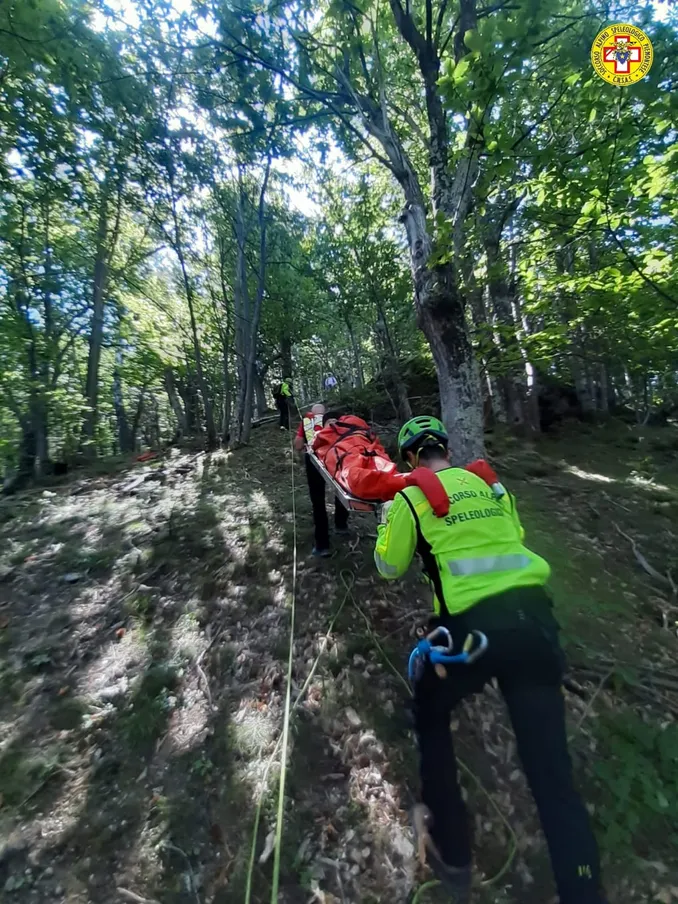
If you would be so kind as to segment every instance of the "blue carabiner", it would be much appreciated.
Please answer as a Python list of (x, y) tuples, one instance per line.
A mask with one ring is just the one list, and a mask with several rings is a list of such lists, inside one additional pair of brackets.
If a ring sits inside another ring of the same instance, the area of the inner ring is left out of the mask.
[[(425, 638), (419, 641), (411, 653), (408, 662), (408, 677), (412, 684), (419, 676), (423, 663), (427, 658), (433, 664), (453, 664), (458, 663), (471, 664), (484, 654), (488, 646), (488, 641), (486, 635), (480, 631), (474, 630), (467, 635), (461, 653), (452, 654), (453, 643), (450, 633), (445, 627), (439, 627)], [(437, 635), (443, 633), (447, 641), (446, 647), (431, 642)]]

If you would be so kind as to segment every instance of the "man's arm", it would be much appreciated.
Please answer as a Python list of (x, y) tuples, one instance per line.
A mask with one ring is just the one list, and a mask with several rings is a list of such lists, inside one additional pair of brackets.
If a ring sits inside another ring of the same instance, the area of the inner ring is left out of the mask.
[(375, 564), (381, 576), (390, 580), (395, 579), (403, 575), (409, 567), (416, 551), (416, 528), (413, 515), (408, 503), (402, 495), (398, 494), (391, 505), (386, 518), (386, 522), (379, 525), (377, 529), (377, 541), (374, 553)]
[(302, 424), (298, 429), (294, 439), (294, 448), (297, 452), (301, 452), (304, 448), (305, 444), (305, 436)]
[(512, 520), (518, 532), (521, 543), (525, 537), (525, 531), (520, 520), (517, 509), (515, 497), (507, 491), (505, 495), (500, 501), (502, 505), (508, 509)]

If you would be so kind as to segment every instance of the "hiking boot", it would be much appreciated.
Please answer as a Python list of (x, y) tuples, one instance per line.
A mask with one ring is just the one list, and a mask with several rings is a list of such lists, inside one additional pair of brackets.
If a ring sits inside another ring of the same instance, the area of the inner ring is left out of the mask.
[(326, 558), (331, 556), (331, 550), (328, 548), (321, 548), (313, 547), (311, 555), (315, 557), (321, 557)]
[(415, 835), (415, 839), (420, 858), (424, 856), (427, 864), (441, 884), (445, 892), (449, 897), (449, 904), (469, 904), (471, 898), (472, 876), (472, 869), (470, 864), (464, 867), (453, 867), (444, 862), (428, 831), (431, 817), (427, 807), (423, 804), (418, 804), (411, 810), (411, 820)]

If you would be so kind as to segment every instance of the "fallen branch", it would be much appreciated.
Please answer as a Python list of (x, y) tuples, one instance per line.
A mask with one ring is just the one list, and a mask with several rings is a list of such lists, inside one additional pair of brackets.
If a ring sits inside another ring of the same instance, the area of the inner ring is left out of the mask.
[(204, 650), (198, 656), (195, 664), (197, 672), (203, 683), (205, 695), (207, 699), (210, 709), (212, 709), (213, 704), (211, 692), (208, 679), (206, 674), (202, 667), (202, 662), (206, 655), (223, 633), (223, 628), (219, 628), (215, 633), (208, 643)]
[(585, 720), (591, 711), (594, 703), (607, 682), (612, 675), (614, 670), (610, 670), (601, 678), (596, 688), (588, 701), (586, 706), (576, 726), (576, 732), (580, 731)]
[(589, 695), (585, 689), (580, 686), (577, 682), (570, 678), (565, 678), (563, 681), (563, 687), (568, 691), (583, 700), (588, 702)]
[(658, 572), (647, 560), (641, 552), (635, 540), (621, 529), (615, 522), (611, 522), (613, 526), (621, 536), (625, 538), (631, 545), (634, 554), (638, 562), (645, 572), (659, 582), (671, 589), (674, 599), (676, 596), (676, 585), (671, 578)]
[(201, 904), (199, 893), (190, 861), (186, 853), (179, 847), (168, 841), (164, 841), (164, 848), (174, 851), (182, 856), (186, 862), (190, 885), (190, 889), (194, 894), (197, 904)]
[[(648, 690), (652, 690), (646, 685), (651, 685), (655, 688), (660, 688), (675, 692), (678, 692), (678, 680), (673, 680), (659, 676), (646, 672), (641, 680), (634, 681), (622, 676), (625, 683), (634, 688)], [(596, 679), (605, 678), (604, 684), (609, 683), (610, 679), (614, 677), (617, 669), (604, 670), (593, 666), (587, 665), (585, 666), (573, 666), (576, 671), (583, 676)]]
[(116, 890), (120, 896), (131, 902), (135, 902), (135, 904), (159, 904), (158, 900), (146, 898), (130, 890), (121, 887), (117, 887)]
[(202, 667), (198, 661), (196, 661), (196, 669), (201, 680), (203, 688), (210, 710), (212, 710), (213, 704), (211, 692), (208, 679)]
[[(645, 665), (638, 663), (622, 660), (614, 659), (608, 656), (603, 655), (599, 655), (594, 658), (588, 658), (584, 661), (578, 663), (574, 663), (573, 667), (581, 669), (589, 668), (597, 669), (601, 675), (606, 668), (632, 669), (640, 673), (648, 673), (652, 675), (658, 675), (678, 680), (678, 669), (674, 670), (652, 665)], [(585, 655), (587, 653), (586, 648), (579, 647)]]
[(18, 809), (20, 810), (31, 800), (45, 788), (55, 775), (62, 774), (72, 778), (77, 774), (71, 770), (58, 764), (52, 764), (38, 784), (21, 802)]
[(632, 513), (632, 509), (625, 505), (611, 498), (609, 494), (603, 491), (601, 494), (609, 503), (618, 507), (629, 513)]

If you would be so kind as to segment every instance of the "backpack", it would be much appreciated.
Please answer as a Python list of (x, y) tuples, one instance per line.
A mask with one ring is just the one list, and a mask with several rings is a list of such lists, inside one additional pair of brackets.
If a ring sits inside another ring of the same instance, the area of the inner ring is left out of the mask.
[(282, 393), (282, 383), (278, 383), (273, 386), (272, 390), (274, 399), (280, 398)]

